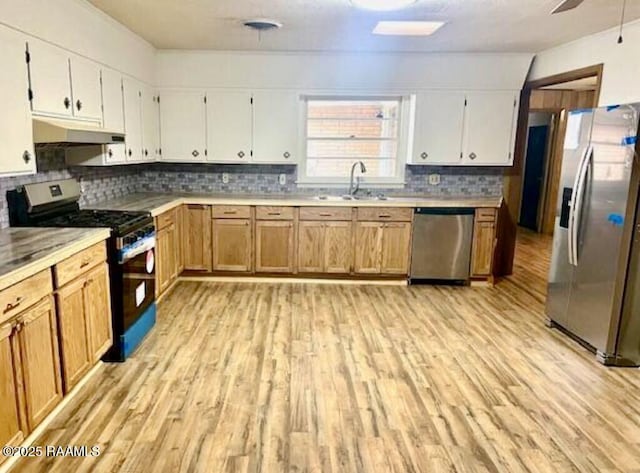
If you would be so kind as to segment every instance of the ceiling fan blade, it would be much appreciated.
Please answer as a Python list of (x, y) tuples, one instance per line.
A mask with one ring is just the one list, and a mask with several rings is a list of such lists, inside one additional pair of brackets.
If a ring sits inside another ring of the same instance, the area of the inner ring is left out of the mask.
[(553, 10), (552, 10), (551, 14), (556, 14), (568, 11), (576, 8), (583, 3), (584, 0), (564, 0)]

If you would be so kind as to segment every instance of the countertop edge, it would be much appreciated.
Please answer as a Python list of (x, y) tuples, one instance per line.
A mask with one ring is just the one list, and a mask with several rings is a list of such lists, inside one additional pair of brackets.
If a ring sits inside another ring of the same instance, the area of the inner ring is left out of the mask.
[[(242, 205), (257, 206), (312, 207), (391, 207), (404, 208), (427, 207), (457, 207), (480, 208), (501, 208), (503, 201), (503, 197), (496, 197), (493, 203), (483, 203), (471, 205), (463, 200), (447, 202), (442, 199), (424, 199), (408, 197), (402, 200), (376, 201), (335, 201), (307, 200), (303, 199), (297, 200), (292, 199), (282, 200), (275, 198), (235, 198), (231, 197), (222, 199), (215, 197), (188, 197), (180, 196), (151, 209), (151, 216), (156, 217), (181, 205)], [(468, 198), (469, 203), (475, 198)]]
[(55, 251), (48, 255), (31, 262), (27, 263), (19, 268), (0, 276), (0, 290), (5, 289), (26, 279), (54, 265), (78, 252), (83, 250), (110, 237), (110, 229), (104, 228), (94, 229), (91, 234), (86, 236), (79, 240), (71, 242), (60, 249)]

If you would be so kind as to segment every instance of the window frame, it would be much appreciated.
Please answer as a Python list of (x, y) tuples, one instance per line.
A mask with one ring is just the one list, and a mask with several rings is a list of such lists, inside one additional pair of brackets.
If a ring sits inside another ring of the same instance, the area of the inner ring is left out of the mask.
[(410, 95), (404, 94), (339, 94), (333, 93), (331, 94), (301, 94), (300, 99), (301, 104), (300, 111), (300, 154), (301, 158), (298, 164), (298, 175), (296, 183), (299, 187), (343, 187), (349, 184), (349, 175), (342, 177), (325, 177), (311, 176), (307, 175), (308, 123), (308, 103), (315, 100), (324, 101), (357, 101), (390, 100), (399, 102), (397, 149), (397, 154), (395, 160), (395, 177), (368, 177), (367, 174), (362, 175), (360, 183), (362, 188), (402, 188), (405, 184), (405, 170), (410, 150), (410, 137), (412, 125), (411, 113), (412, 107), (412, 100)]

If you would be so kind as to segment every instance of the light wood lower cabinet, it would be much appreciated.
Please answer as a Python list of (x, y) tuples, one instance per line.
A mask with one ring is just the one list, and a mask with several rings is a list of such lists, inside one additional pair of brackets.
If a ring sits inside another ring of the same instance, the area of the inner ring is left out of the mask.
[(185, 205), (177, 207), (175, 216), (176, 220), (175, 222), (176, 228), (177, 260), (176, 267), (177, 271), (177, 275), (179, 275), (184, 271), (185, 267), (185, 258), (184, 260), (185, 250), (186, 246), (184, 241), (185, 235), (184, 226), (185, 228)]
[[(22, 387), (20, 358), (15, 345), (14, 324), (8, 323), (0, 326), (0, 445), (19, 445), (27, 435), (21, 413), (22, 401), (20, 391)], [(0, 464), (6, 459), (5, 455), (0, 455)]]
[(69, 392), (111, 346), (113, 341), (107, 264), (103, 262), (80, 277), (58, 289), (56, 294), (58, 311), (58, 321), (60, 329), (60, 343), (62, 355), (63, 377), (65, 392)]
[(472, 250), (471, 277), (484, 278), (492, 276), (493, 272), (493, 268), (494, 254), (497, 241), (496, 234), (496, 224), (497, 217), (495, 209), (476, 209)]
[(213, 256), (213, 271), (248, 272), (252, 270), (252, 242), (251, 219), (214, 219), (212, 223), (212, 228), (213, 242), (212, 246)]
[(294, 273), (294, 245), (295, 227), (293, 221), (279, 220), (275, 221), (263, 220), (258, 220), (255, 225), (256, 230), (255, 257), (255, 271), (269, 273)]
[(351, 271), (352, 263), (352, 222), (348, 221), (331, 222), (317, 221), (300, 221), (298, 235), (298, 270), (302, 273), (323, 273), (346, 274)]
[(184, 211), (184, 230), (185, 234), (183, 240), (185, 245), (184, 258), (184, 269), (195, 271), (212, 271), (212, 256), (211, 251), (212, 247), (211, 224), (211, 206), (207, 205), (193, 205), (189, 204)]
[(407, 275), (409, 270), (411, 236), (412, 226), (410, 222), (392, 222), (388, 223), (374, 222), (356, 222), (354, 243), (355, 263), (354, 272), (360, 274), (403, 275)]
[(175, 226), (172, 222), (169, 226), (156, 230), (156, 296), (158, 297), (169, 288), (177, 276), (177, 264), (176, 257), (178, 248), (177, 243)]
[(27, 310), (19, 317), (16, 329), (23, 383), (27, 428), (31, 431), (50, 413), (63, 397), (60, 376), (60, 364), (56, 318), (52, 297), (49, 296), (31, 308)]

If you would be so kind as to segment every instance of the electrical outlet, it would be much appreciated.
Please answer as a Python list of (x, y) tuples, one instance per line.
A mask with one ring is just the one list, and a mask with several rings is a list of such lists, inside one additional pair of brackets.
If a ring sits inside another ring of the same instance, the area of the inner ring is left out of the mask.
[(287, 180), (286, 175), (287, 174), (283, 174), (285, 173), (279, 175), (279, 179), (278, 180), (280, 185), (282, 186), (286, 185)]
[(222, 173), (222, 180), (223, 184), (228, 184), (229, 182), (229, 174), (227, 173)]
[(431, 174), (429, 175), (428, 176), (428, 183), (431, 185), (436, 186), (440, 184), (441, 180), (440, 175), (438, 174)]

